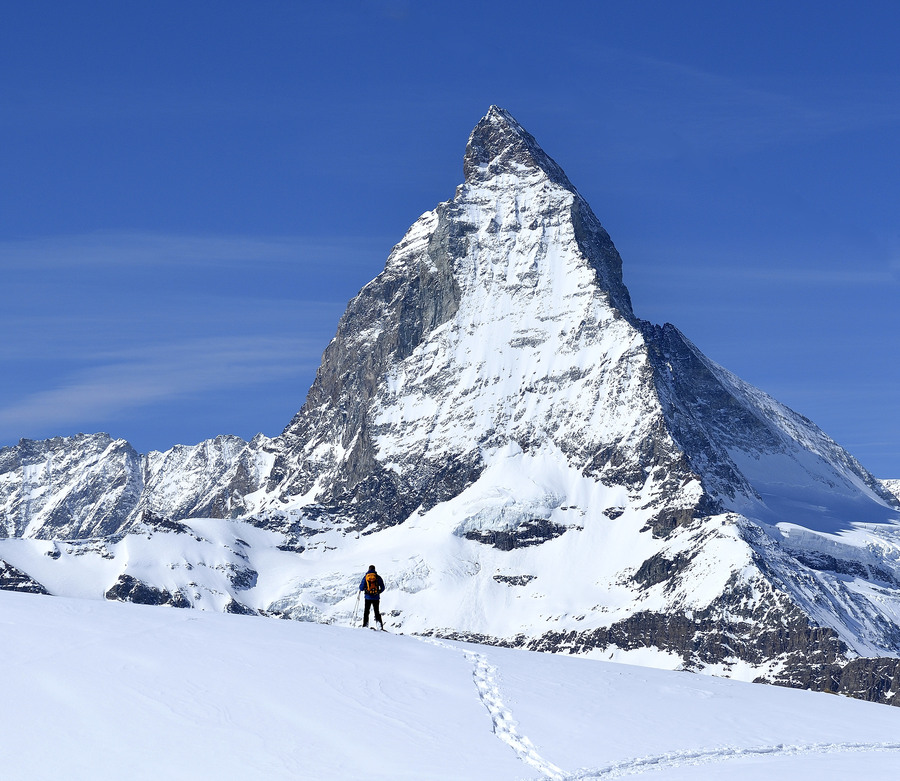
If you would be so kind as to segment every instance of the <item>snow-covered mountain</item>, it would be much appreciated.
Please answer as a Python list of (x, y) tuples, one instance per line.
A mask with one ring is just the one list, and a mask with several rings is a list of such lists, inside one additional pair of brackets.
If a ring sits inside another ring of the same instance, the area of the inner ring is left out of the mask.
[(900, 747), (900, 711), (844, 698), (590, 660), (310, 624), (0, 593), (0, 622), (4, 627), (4, 717), (0, 740), (4, 779), (11, 781), (152, 781), (208, 778), (259, 781), (346, 781), (366, 778), (375, 781), (512, 781), (516, 779), (583, 781), (639, 776), (668, 779), (797, 780), (895, 779)]
[(232, 436), (140, 457), (127, 443), (102, 435), (22, 443), (0, 451), (1, 576), (11, 588), (347, 623), (362, 571), (374, 561), (389, 582), (384, 601), (394, 625), (417, 633), (624, 660), (845, 693), (891, 703), (900, 685), (900, 501), (815, 425), (709, 360), (672, 325), (655, 326), (636, 317), (622, 278), (622, 262), (609, 236), (561, 169), (507, 112), (494, 106), (475, 128), (466, 147), (463, 182), (453, 198), (420, 217), (388, 257), (384, 270), (348, 305), (303, 406), (280, 436), (245, 442)]

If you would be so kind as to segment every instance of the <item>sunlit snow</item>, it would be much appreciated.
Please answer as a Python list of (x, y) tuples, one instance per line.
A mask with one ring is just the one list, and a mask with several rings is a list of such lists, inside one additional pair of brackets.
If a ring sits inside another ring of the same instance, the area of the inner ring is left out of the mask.
[(900, 758), (900, 709), (832, 696), (575, 658), (461, 644), (337, 626), (0, 592), (5, 677), (0, 751), (3, 778), (12, 781), (184, 781), (209, 778), (251, 781), (357, 781), (427, 781), (582, 780), (645, 776), (649, 779), (831, 779), (864, 778), (870, 781), (894, 779)]

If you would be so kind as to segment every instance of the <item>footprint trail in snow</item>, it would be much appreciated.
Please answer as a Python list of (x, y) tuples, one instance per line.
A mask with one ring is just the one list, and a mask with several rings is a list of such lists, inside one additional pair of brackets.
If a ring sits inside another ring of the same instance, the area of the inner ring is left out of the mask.
[(479, 653), (456, 648), (440, 641), (428, 638), (419, 638), (430, 643), (451, 650), (461, 652), (473, 667), (473, 677), (479, 698), (489, 713), (493, 726), (493, 732), (502, 741), (512, 748), (520, 760), (541, 773), (544, 777), (553, 781), (562, 781), (570, 777), (563, 770), (543, 758), (530, 740), (519, 732), (517, 723), (512, 716), (511, 712), (502, 700), (496, 668), (489, 663), (486, 657)]
[(486, 658), (480, 654), (471, 652), (464, 652), (466, 657), (474, 666), (473, 677), (481, 700), (490, 714), (497, 737), (507, 744), (514, 750), (521, 760), (554, 781), (561, 781), (567, 776), (561, 769), (541, 757), (530, 740), (519, 733), (517, 723), (512, 717), (511, 713), (502, 700), (499, 688), (496, 668), (489, 664)]
[(781, 744), (770, 746), (746, 747), (722, 747), (714, 749), (674, 751), (659, 755), (643, 757), (620, 761), (603, 768), (589, 770), (585, 769), (561, 777), (561, 781), (602, 781), (681, 767), (711, 764), (749, 757), (767, 757), (866, 752), (900, 751), (900, 743), (829, 743), (798, 745)]
[(543, 758), (530, 740), (519, 732), (518, 725), (502, 699), (497, 669), (482, 654), (455, 647), (433, 638), (419, 637), (423, 641), (450, 650), (460, 652), (473, 665), (473, 677), (479, 697), (491, 717), (494, 734), (513, 749), (521, 761), (541, 773), (543, 777), (552, 781), (598, 781), (652, 773), (680, 767), (713, 764), (750, 757), (768, 757), (867, 752), (900, 752), (900, 742), (846, 743), (827, 743), (798, 745), (780, 744), (768, 746), (744, 747), (725, 746), (712, 749), (697, 749), (673, 751), (658, 755), (639, 757), (618, 761), (601, 768), (583, 769), (568, 773)]

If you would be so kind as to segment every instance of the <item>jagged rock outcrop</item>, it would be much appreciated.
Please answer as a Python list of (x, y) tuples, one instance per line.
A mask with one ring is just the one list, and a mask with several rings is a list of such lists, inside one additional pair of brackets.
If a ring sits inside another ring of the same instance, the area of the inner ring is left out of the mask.
[(701, 494), (681, 489), (697, 477), (671, 438), (657, 398), (637, 388), (652, 382), (653, 368), (622, 277), (621, 260), (606, 231), (560, 169), (508, 113), (494, 107), (472, 132), (464, 160), (465, 181), (453, 199), (421, 217), (389, 256), (385, 270), (351, 302), (327, 351), (305, 406), (283, 434), (286, 447), (275, 464), (268, 490), (276, 495), (316, 493), (317, 502), (353, 513), (356, 528), (389, 526), (404, 521), (414, 509), (448, 500), (476, 481), (484, 466), (482, 451), (515, 442), (527, 450), (552, 441), (586, 473), (656, 500), (660, 516), (690, 518)]
[(900, 499), (900, 479), (888, 479), (881, 481), (884, 487), (897, 498)]
[(50, 593), (39, 583), (35, 579), (6, 562), (0, 559), (0, 590), (47, 595)]
[(97, 537), (116, 533), (125, 525), (140, 499), (143, 487), (141, 457), (125, 440), (114, 440), (106, 434), (81, 435), (68, 438), (60, 437), (42, 441), (23, 440), (15, 447), (0, 449), (0, 536), (44, 539)]
[(124, 534), (136, 523), (148, 518), (237, 517), (246, 513), (245, 497), (261, 487), (268, 467), (267, 439), (260, 436), (250, 443), (234, 436), (221, 436), (194, 446), (177, 446), (166, 452), (140, 455), (126, 442), (102, 433), (38, 441), (22, 440), (17, 446), (0, 449), (0, 537), (46, 539), (83, 539)]
[(138, 604), (162, 606), (166, 605), (183, 608), (191, 608), (191, 604), (178, 590), (173, 594), (166, 590), (149, 585), (127, 574), (122, 574), (117, 581), (105, 594), (106, 599), (115, 601), (130, 602)]
[(217, 437), (195, 446), (177, 446), (163, 453), (152, 452), (143, 458), (142, 467), (144, 490), (135, 511), (171, 518), (206, 517), (228, 518), (239, 517), (247, 513), (245, 498), (263, 486), (268, 470), (267, 438), (259, 436), (249, 443), (238, 437), (230, 435)]

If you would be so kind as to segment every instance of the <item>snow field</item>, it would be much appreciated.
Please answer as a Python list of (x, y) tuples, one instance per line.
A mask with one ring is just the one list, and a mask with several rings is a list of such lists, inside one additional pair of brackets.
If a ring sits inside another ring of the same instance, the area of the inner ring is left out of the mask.
[[(4, 779), (11, 781), (139, 779), (317, 779), (381, 778), (406, 779), (515, 778), (521, 763), (495, 739), (471, 680), (471, 668), (461, 654), (433, 649), (415, 640), (366, 631), (208, 613), (2, 593), (0, 599), (7, 674), (0, 742)], [(435, 653), (444, 660), (434, 667)]]
[(0, 611), (6, 673), (0, 735), (3, 777), (11, 781), (147, 779), (392, 779), (467, 779), (474, 781), (601, 779), (641, 775), (669, 779), (797, 779), (894, 778), (900, 759), (900, 709), (832, 696), (594, 661), (305, 623), (1, 592)]

